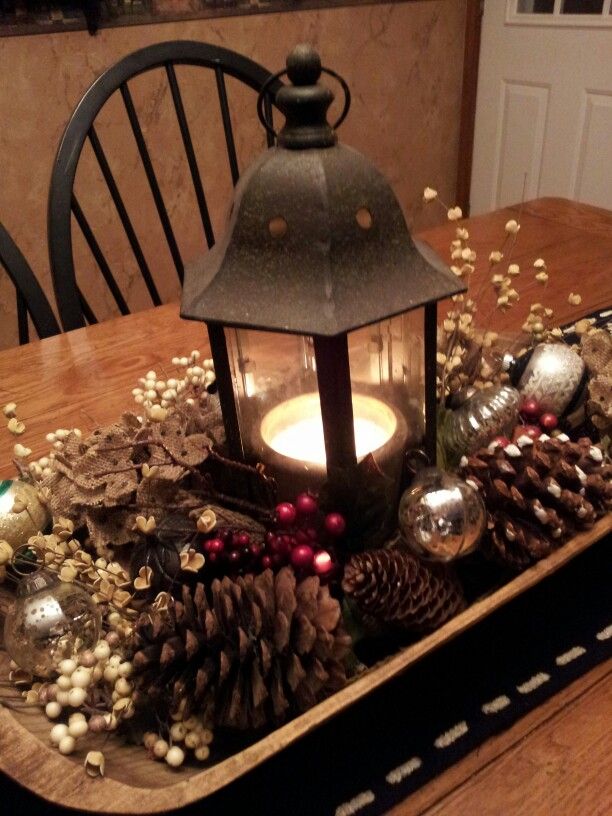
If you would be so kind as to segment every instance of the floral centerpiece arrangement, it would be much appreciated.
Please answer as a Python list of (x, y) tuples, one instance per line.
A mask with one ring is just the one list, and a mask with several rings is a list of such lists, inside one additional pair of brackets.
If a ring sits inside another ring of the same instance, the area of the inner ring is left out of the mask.
[[(10, 618), (6, 645), (12, 657), (10, 679), (22, 690), (23, 706), (40, 706), (50, 721), (50, 741), (63, 754), (81, 751), (89, 775), (104, 774), (104, 739), (139, 740), (152, 758), (177, 768), (185, 762), (214, 763), (216, 742), (235, 730), (256, 735), (313, 706), (365, 668), (352, 651), (360, 637), (391, 631), (418, 634), (433, 630), (464, 608), (467, 599), (452, 561), (475, 550), (504, 568), (523, 569), (549, 553), (612, 507), (612, 467), (608, 462), (609, 401), (597, 398), (610, 376), (612, 338), (586, 320), (574, 326), (579, 342), (570, 349), (546, 305), (532, 304), (525, 324), (523, 357), (561, 348), (576, 356), (588, 373), (584, 406), (594, 439), (572, 431), (564, 415), (549, 410), (546, 376), (533, 373), (520, 393), (510, 384), (513, 368), (503, 367), (504, 341), (476, 321), (478, 294), (467, 290), (444, 316), (438, 332), (438, 400), (443, 417), (438, 447), (446, 461), (456, 461), (455, 473), (418, 474), (400, 500), (398, 531), (381, 547), (351, 546), (351, 521), (320, 497), (305, 491), (290, 502), (276, 503), (274, 484), (264, 470), (226, 458), (212, 360), (201, 360), (198, 352), (171, 360), (177, 374), (164, 380), (150, 370), (132, 390), (138, 413), (125, 412), (113, 425), (89, 431), (62, 428), (48, 434), (49, 454), (33, 461), (23, 441), (27, 429), (14, 402), (4, 406), (7, 431), (13, 435), (20, 480), (13, 482), (12, 516), (23, 519), (14, 539), (0, 541), (0, 574), (7, 588), (43, 570), (49, 597), (68, 584), (91, 600), (90, 616), (66, 612), (53, 634), (41, 621), (23, 621), (40, 597), (31, 587)], [(518, 267), (507, 260), (521, 225), (509, 220), (501, 248), (490, 253), (488, 269), (498, 308), (511, 309), (518, 300)], [(451, 245), (452, 272), (470, 279), (477, 261), (456, 207), (447, 212), (456, 229)], [(435, 516), (430, 500), (448, 479), (461, 498)], [(532, 273), (545, 286), (546, 263), (536, 258)], [(470, 433), (457, 432), (456, 417), (468, 412)], [(369, 457), (367, 481), (375, 485), (375, 470)], [(453, 519), (449, 531), (439, 526), (440, 518)], [(424, 199), (439, 200), (429, 187)], [(478, 422), (484, 404), (488, 421)]]

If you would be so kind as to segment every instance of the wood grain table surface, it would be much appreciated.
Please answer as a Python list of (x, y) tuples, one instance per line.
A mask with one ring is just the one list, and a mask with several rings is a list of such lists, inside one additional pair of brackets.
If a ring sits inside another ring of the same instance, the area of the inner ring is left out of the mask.
[[(208, 344), (204, 325), (179, 319), (179, 304), (173, 303), (29, 344), (23, 347), (0, 351), (0, 404), (15, 400), (20, 418), (26, 423), (27, 431), (20, 440), (40, 457), (49, 450), (44, 434), (61, 427), (89, 428), (112, 421), (124, 410), (136, 409), (130, 391), (150, 368), (165, 378), (172, 375), (171, 358), (198, 348), (206, 355)], [(488, 282), (488, 254), (503, 244), (505, 222), (518, 216), (519, 207), (507, 208), (460, 222), (470, 231), (470, 245), (479, 254), (470, 290), (478, 297), (477, 324), (490, 326), (499, 332), (516, 332), (525, 320), (532, 302), (542, 302), (553, 309), (561, 325), (577, 316), (577, 308), (569, 305), (566, 298), (571, 291), (583, 295), (578, 316), (612, 304), (612, 213), (561, 199), (539, 199), (522, 206), (521, 227), (512, 255), (507, 255), (501, 268), (513, 261), (523, 270), (516, 281), (522, 299), (504, 315), (494, 309), (494, 293)], [(447, 260), (455, 226), (448, 223), (419, 234)], [(0, 434), (0, 478), (15, 472), (11, 460), (14, 441), (9, 434)], [(545, 287), (535, 281), (532, 265), (539, 256), (546, 260), (550, 280)], [(439, 304), (439, 316), (446, 306)]]
[[(612, 812), (612, 727), (612, 688), (609, 664), (594, 669), (504, 733), (492, 739), (394, 809), (394, 816), (418, 814), (462, 814), (514, 816), (593, 816)], [(27, 429), (20, 441), (40, 456), (48, 451), (45, 433), (60, 427), (87, 429), (114, 420), (122, 411), (135, 409), (130, 392), (147, 370), (155, 369), (164, 379), (172, 375), (171, 358), (197, 348), (207, 355), (207, 339), (204, 327), (180, 319), (177, 303), (167, 305), (0, 352), (0, 405), (14, 400)], [(479, 253), (472, 291), (478, 294), (479, 320), (500, 332), (517, 330), (525, 320), (532, 302), (541, 302), (553, 308), (560, 324), (612, 303), (612, 212), (549, 197), (460, 222), (470, 231), (470, 245)], [(486, 282), (488, 254), (502, 245), (506, 220), (519, 216), (522, 225), (510, 258), (507, 254), (501, 268), (513, 261), (523, 270), (517, 281), (521, 299), (515, 308), (502, 315), (494, 311), (494, 296)], [(447, 259), (455, 227), (446, 223), (418, 235)], [(14, 440), (7, 432), (0, 435), (0, 478), (12, 477), (15, 471), (11, 459)], [(544, 288), (534, 280), (532, 264), (539, 257), (545, 258), (550, 280)], [(570, 291), (582, 295), (580, 314), (567, 301)]]

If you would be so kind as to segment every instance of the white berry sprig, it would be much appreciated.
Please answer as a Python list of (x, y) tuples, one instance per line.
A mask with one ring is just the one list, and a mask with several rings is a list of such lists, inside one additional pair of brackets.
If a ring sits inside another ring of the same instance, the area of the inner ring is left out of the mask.
[(162, 421), (170, 415), (179, 403), (184, 401), (188, 404), (193, 404), (197, 401), (206, 401), (208, 392), (215, 382), (215, 373), (212, 359), (204, 359), (200, 365), (200, 352), (194, 349), (189, 356), (177, 356), (172, 358), (172, 365), (179, 369), (174, 376), (164, 379), (159, 379), (156, 370), (151, 370), (138, 380), (139, 385), (131, 391), (137, 405), (142, 407), (148, 418), (153, 421)]
[(210, 756), (210, 745), (213, 741), (214, 735), (205, 715), (184, 717), (184, 707), (172, 715), (172, 724), (162, 729), (162, 733), (146, 732), (143, 737), (143, 744), (153, 759), (164, 760), (170, 767), (177, 768), (183, 764), (190, 750), (195, 759), (199, 762), (205, 762)]

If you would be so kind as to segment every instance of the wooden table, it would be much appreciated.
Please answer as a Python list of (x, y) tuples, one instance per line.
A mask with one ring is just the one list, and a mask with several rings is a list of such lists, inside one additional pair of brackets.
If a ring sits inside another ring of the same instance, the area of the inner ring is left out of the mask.
[[(173, 303), (9, 350), (0, 351), (0, 404), (15, 400), (28, 430), (21, 439), (39, 457), (49, 450), (44, 434), (61, 427), (91, 427), (111, 421), (124, 410), (135, 408), (130, 391), (150, 368), (164, 375), (173, 356), (188, 354), (193, 348), (208, 349), (205, 327), (179, 319), (178, 305)], [(538, 301), (553, 308), (560, 324), (573, 319), (578, 311), (566, 302), (569, 292), (579, 292), (583, 298), (578, 315), (612, 304), (612, 213), (559, 199), (540, 199), (522, 206), (521, 227), (511, 261), (519, 264), (523, 271), (517, 281), (522, 300), (507, 313), (494, 312), (492, 323), (496, 331), (517, 331), (526, 318), (531, 303)], [(479, 293), (477, 322), (494, 311), (494, 297), (488, 282), (481, 292), (490, 251), (502, 245), (505, 222), (518, 216), (518, 206), (466, 220), (471, 245), (479, 257), (472, 290)], [(445, 224), (420, 234), (447, 260), (450, 242), (454, 237), (453, 225)], [(7, 434), (0, 435), (0, 478), (15, 472), (11, 462), (13, 439)], [(546, 288), (534, 281), (532, 264), (537, 257), (545, 258), (550, 277)]]
[[(433, 781), (396, 808), (393, 814), (479, 814), (581, 816), (610, 812), (610, 777), (612, 690), (609, 665), (600, 666)], [(40, 456), (49, 450), (44, 434), (59, 427), (89, 427), (106, 423), (133, 406), (130, 390), (151, 367), (166, 378), (170, 359), (199, 347), (206, 354), (207, 340), (203, 327), (180, 320), (176, 303), (17, 348), (0, 352), (0, 403), (15, 401), (28, 430), (20, 440)], [(522, 206), (520, 233), (511, 260), (524, 270), (519, 281), (521, 300), (517, 308), (495, 318), (496, 331), (517, 331), (528, 313), (531, 302), (540, 301), (554, 309), (560, 324), (577, 316), (566, 300), (570, 291), (582, 294), (581, 314), (612, 304), (612, 213), (559, 199), (541, 199)], [(466, 220), (471, 245), (478, 253), (482, 270), (490, 251), (501, 246), (506, 220), (518, 217), (518, 206)], [(421, 234), (445, 259), (454, 234), (451, 225), (443, 225)], [(14, 439), (7, 433), (0, 435), (0, 477), (10, 477), (15, 473), (11, 461)], [(551, 279), (545, 289), (533, 280), (532, 262), (538, 257), (545, 258)], [(493, 310), (493, 298), (488, 286), (478, 300), (481, 316)], [(475, 273), (475, 290), (479, 289), (479, 272)]]

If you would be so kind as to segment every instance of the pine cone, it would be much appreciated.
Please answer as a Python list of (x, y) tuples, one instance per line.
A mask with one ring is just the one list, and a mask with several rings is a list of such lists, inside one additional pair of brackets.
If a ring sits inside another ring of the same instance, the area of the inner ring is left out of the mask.
[(281, 721), (290, 714), (307, 709), (345, 684), (346, 676), (343, 659), (350, 647), (350, 639), (343, 629), (340, 605), (316, 577), (309, 577), (297, 584), (293, 571), (286, 566), (275, 576), (270, 569), (256, 576), (249, 574), (234, 580), (227, 577), (213, 581), (209, 590), (199, 583), (193, 592), (188, 586), (182, 586), (182, 600), (172, 602), (166, 612), (152, 611), (141, 616), (136, 626), (138, 646), (134, 659), (137, 699), (165, 701), (171, 713), (181, 709), (187, 717), (191, 711), (211, 708), (215, 724), (239, 729), (254, 728)]
[(342, 587), (347, 596), (353, 600), (366, 622), (387, 623), (418, 631), (435, 629), (463, 608), (465, 604), (460, 584), (450, 571), (441, 564), (425, 564), (408, 552), (397, 548), (367, 551), (353, 556), (345, 566)]
[(515, 444), (504, 447), (494, 444), (461, 461), (460, 474), (483, 493), (488, 512), (489, 553), (498, 560), (518, 568), (523, 568), (546, 556), (577, 531), (590, 527), (598, 516), (612, 508), (612, 466), (604, 463), (601, 450), (585, 437), (573, 443), (564, 435), (554, 438), (544, 436), (535, 441), (521, 435)]

